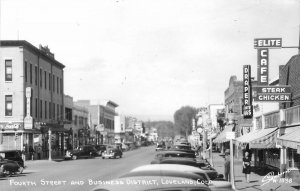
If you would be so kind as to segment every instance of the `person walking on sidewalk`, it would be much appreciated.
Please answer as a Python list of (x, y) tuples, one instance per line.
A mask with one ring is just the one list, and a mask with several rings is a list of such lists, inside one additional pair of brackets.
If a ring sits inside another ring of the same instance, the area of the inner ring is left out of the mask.
[(243, 159), (243, 171), (241, 171), (245, 174), (245, 178), (248, 184), (250, 181), (249, 181), (251, 169), (251, 160), (249, 156), (249, 152), (246, 151), (245, 153), (245, 157)]
[(224, 169), (224, 173), (225, 179), (226, 181), (230, 181), (230, 153), (229, 149), (226, 149), (225, 154), (225, 158)]

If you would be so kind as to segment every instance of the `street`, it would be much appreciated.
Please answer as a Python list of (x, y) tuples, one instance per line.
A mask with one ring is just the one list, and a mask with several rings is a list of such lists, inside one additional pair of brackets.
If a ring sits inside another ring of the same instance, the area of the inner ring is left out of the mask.
[(141, 147), (135, 150), (129, 151), (123, 153), (123, 158), (119, 159), (107, 159), (103, 160), (100, 156), (92, 159), (82, 159), (67, 161), (62, 160), (52, 161), (43, 160), (35, 161), (26, 161), (25, 163), (27, 167), (21, 175), (3, 178), (0, 178), (0, 188), (5, 191), (14, 190), (31, 191), (35, 190), (39, 191), (44, 190), (54, 191), (63, 190), (90, 190), (98, 185), (102, 181), (109, 180), (120, 176), (128, 172), (132, 169), (141, 165), (150, 164), (150, 162), (153, 158), (155, 153), (155, 146), (150, 146), (148, 147)]

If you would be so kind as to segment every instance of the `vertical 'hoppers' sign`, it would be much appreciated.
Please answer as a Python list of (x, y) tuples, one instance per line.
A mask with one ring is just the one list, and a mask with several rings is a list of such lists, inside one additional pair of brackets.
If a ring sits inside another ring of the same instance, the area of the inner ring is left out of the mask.
[(253, 114), (252, 100), (252, 96), (251, 79), (251, 66), (249, 65), (244, 65), (243, 68), (243, 114), (244, 118), (252, 118)]
[(269, 53), (268, 49), (257, 49), (258, 53), (257, 73), (258, 86), (259, 85), (268, 85), (269, 69)]

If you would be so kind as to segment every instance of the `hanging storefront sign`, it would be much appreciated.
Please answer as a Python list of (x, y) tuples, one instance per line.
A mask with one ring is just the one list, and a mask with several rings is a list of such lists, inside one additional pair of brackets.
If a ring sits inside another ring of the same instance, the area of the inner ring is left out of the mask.
[(252, 98), (251, 81), (251, 66), (249, 65), (244, 65), (243, 68), (243, 114), (244, 118), (252, 118), (253, 114)]
[(259, 49), (257, 50), (258, 54), (257, 71), (257, 77), (258, 85), (268, 85), (269, 71), (269, 53), (268, 49)]
[(257, 38), (255, 39), (254, 40), (254, 48), (282, 48), (282, 38)]

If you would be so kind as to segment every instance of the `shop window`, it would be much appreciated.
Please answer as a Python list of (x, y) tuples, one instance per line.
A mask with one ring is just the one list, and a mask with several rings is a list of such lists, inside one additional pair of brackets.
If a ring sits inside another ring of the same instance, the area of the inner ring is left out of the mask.
[(12, 60), (5, 60), (5, 81), (12, 81)]
[(12, 116), (12, 95), (5, 95), (5, 115), (8, 116)]

